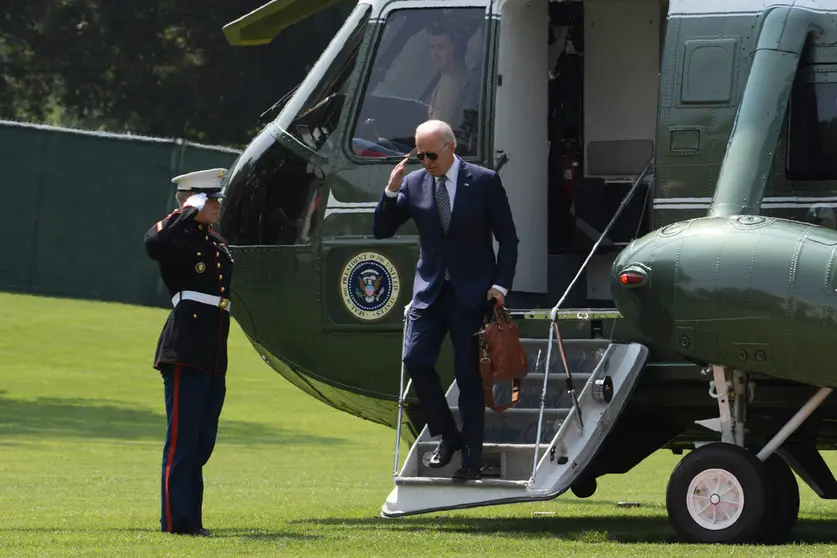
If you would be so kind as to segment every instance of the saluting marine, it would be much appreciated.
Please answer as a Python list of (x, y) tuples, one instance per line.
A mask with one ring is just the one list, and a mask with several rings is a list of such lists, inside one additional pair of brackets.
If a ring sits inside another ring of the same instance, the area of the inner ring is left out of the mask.
[(177, 185), (176, 198), (180, 207), (148, 230), (144, 239), (147, 255), (158, 262), (162, 279), (172, 297), (173, 308), (160, 334), (153, 367), (163, 376), (167, 425), (161, 472), (161, 531), (206, 536), (212, 535), (202, 525), (203, 468), (213, 452), (219, 420), (226, 392), (227, 340), (230, 323), (230, 306), (229, 295), (233, 261), (223, 238), (210, 227), (218, 221), (223, 194), (221, 184), (226, 169), (217, 168), (177, 176), (171, 181)]

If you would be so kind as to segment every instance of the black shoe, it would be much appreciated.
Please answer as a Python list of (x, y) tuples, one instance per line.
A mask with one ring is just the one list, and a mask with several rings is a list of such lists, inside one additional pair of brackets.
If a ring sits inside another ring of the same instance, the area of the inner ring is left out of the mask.
[(434, 468), (441, 468), (448, 464), (451, 460), (454, 453), (462, 448), (462, 442), (460, 438), (458, 438), (453, 441), (451, 441), (444, 439), (440, 442), (429, 461), (429, 467)]
[(477, 480), (481, 478), (481, 468), (477, 467), (469, 467), (463, 466), (453, 473), (452, 478), (456, 480)]

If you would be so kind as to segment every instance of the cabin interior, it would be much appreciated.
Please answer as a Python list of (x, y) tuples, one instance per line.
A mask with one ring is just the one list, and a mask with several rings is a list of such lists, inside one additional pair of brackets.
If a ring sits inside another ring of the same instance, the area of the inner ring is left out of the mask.
[[(549, 308), (559, 300), (624, 198), (653, 155), (656, 134), (661, 55), (669, 2), (657, 0), (585, 0), (581, 1), (509, 0), (502, 7), (497, 67), (499, 83), (495, 95), (494, 151), (508, 153), (508, 160), (501, 172), (520, 237), (518, 269), (508, 305), (514, 308)], [(631, 240), (649, 231), (653, 224), (653, 172), (651, 168), (561, 307), (611, 307), (610, 267), (619, 250)], [(549, 18), (549, 27), (540, 23)]]

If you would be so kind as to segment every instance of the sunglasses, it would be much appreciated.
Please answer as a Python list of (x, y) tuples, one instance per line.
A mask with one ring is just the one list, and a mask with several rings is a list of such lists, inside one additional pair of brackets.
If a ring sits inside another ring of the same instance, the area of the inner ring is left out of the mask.
[(447, 147), (450, 143), (445, 143), (439, 151), (440, 152), (416, 152), (415, 154), (419, 161), (424, 161), (425, 157), (432, 161), (438, 160), (439, 153)]

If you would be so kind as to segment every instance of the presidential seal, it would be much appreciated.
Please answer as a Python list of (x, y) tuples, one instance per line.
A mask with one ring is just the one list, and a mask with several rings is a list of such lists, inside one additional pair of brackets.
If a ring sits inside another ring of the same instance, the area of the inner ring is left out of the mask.
[(382, 254), (375, 252), (363, 252), (358, 254), (346, 263), (341, 272), (341, 294), (345, 307), (356, 317), (365, 321), (371, 321), (380, 319), (387, 315), (393, 308), (398, 298), (400, 287), (400, 280), (395, 266)]

